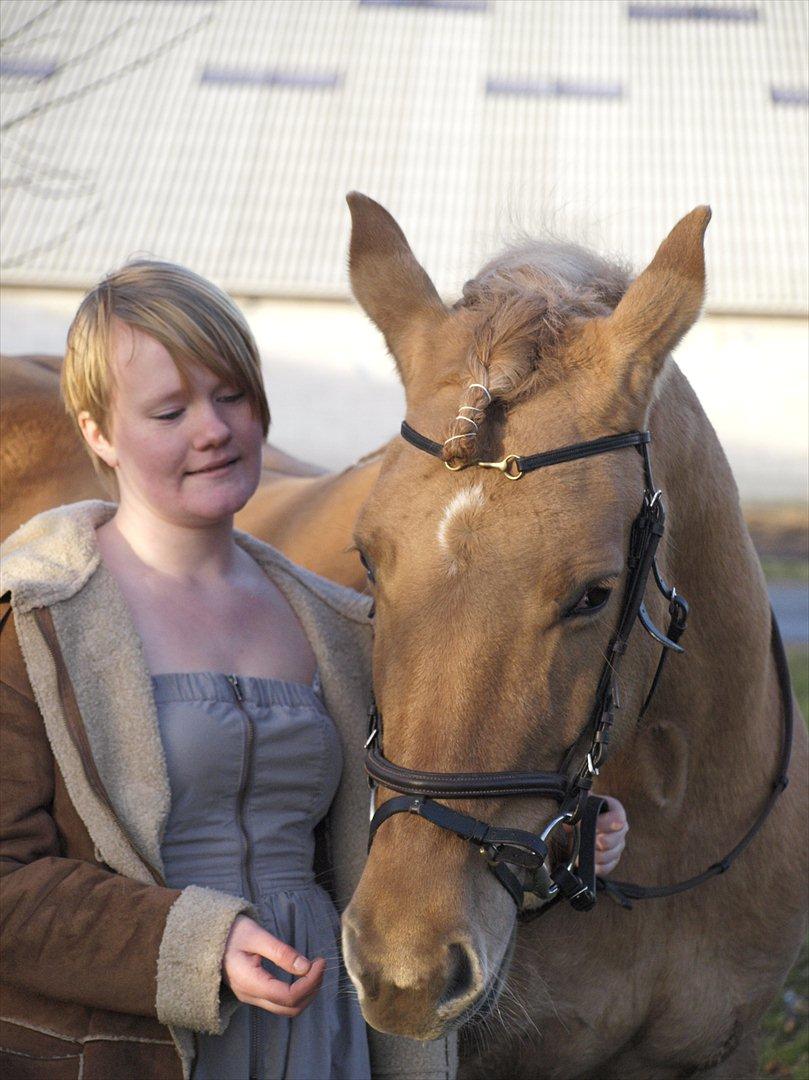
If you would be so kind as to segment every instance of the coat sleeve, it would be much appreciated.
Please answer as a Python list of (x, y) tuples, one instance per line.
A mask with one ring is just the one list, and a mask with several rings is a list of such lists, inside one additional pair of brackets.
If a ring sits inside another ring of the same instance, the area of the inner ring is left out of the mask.
[(213, 1032), (221, 1032), (236, 1004), (231, 992), (221, 993), (221, 961), (227, 936), (237, 914), (251, 909), (244, 899), (193, 886), (180, 890), (137, 882), (95, 862), (89, 836), (71, 804), (55, 812), (54, 799), (67, 797), (22, 662), (11, 618), (0, 636), (0, 917), (0, 979), (23, 990), (51, 998), (124, 1013), (155, 1017), (164, 1023)]

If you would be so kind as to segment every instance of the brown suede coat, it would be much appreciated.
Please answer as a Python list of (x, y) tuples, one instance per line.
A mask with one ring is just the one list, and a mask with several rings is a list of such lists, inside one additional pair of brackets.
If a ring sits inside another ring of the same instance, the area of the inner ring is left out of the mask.
[[(0, 865), (2, 872), (0, 1059), (4, 1077), (97, 1080), (119, 1077), (188, 1079), (193, 1065), (196, 1031), (222, 1032), (238, 1002), (221, 982), (221, 958), (234, 916), (252, 910), (245, 899), (194, 886), (178, 891), (164, 886), (159, 844), (170, 805), (170, 794), (149, 679), (139, 642), (119, 591), (100, 559), (94, 532), (115, 508), (95, 501), (61, 508), (35, 517), (4, 544), (2, 591), (12, 597), (0, 640), (0, 770)], [(363, 823), (367, 791), (362, 769), (363, 727), (370, 697), (368, 600), (304, 571), (264, 544), (238, 533), (237, 539), (286, 595), (306, 631), (318, 661), (326, 703), (342, 738), (345, 765), (341, 785), (328, 816), (326, 832), (336, 894), (345, 905), (357, 883), (365, 857)], [(457, 1067), (454, 1040), (422, 1044), (369, 1031), (373, 1076), (390, 1080), (451, 1080)]]

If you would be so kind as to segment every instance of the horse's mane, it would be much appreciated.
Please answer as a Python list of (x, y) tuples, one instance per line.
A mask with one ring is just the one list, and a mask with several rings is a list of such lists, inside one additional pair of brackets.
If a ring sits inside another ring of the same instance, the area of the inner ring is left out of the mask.
[(447, 460), (468, 461), (477, 457), (477, 438), (486, 419), (486, 409), (495, 399), (502, 403), (512, 402), (525, 391), (530, 375), (542, 364), (551, 362), (572, 319), (601, 317), (613, 310), (629, 285), (630, 273), (622, 263), (609, 261), (580, 245), (546, 240), (528, 240), (512, 245), (488, 263), (463, 287), (461, 299), (454, 305), (454, 311), (468, 313), (472, 339), (467, 360), (470, 385), (459, 402), (458, 415), (450, 426), (444, 453)]

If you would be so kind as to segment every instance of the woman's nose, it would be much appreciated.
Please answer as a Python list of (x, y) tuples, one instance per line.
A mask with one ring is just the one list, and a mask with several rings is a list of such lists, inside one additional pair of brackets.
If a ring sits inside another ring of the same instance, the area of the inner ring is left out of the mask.
[(214, 405), (210, 404), (202, 406), (198, 415), (193, 440), (194, 447), (199, 450), (224, 445), (231, 437), (232, 432), (229, 426), (218, 412)]

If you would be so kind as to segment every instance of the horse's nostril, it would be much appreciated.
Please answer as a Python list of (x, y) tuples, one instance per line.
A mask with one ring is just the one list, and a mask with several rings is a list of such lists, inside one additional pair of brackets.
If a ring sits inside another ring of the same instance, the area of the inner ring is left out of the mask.
[(473, 989), (475, 984), (475, 974), (468, 948), (460, 943), (454, 943), (449, 946), (448, 952), (449, 960), (449, 975), (446, 986), (438, 1005), (446, 1005), (460, 998), (466, 997)]

